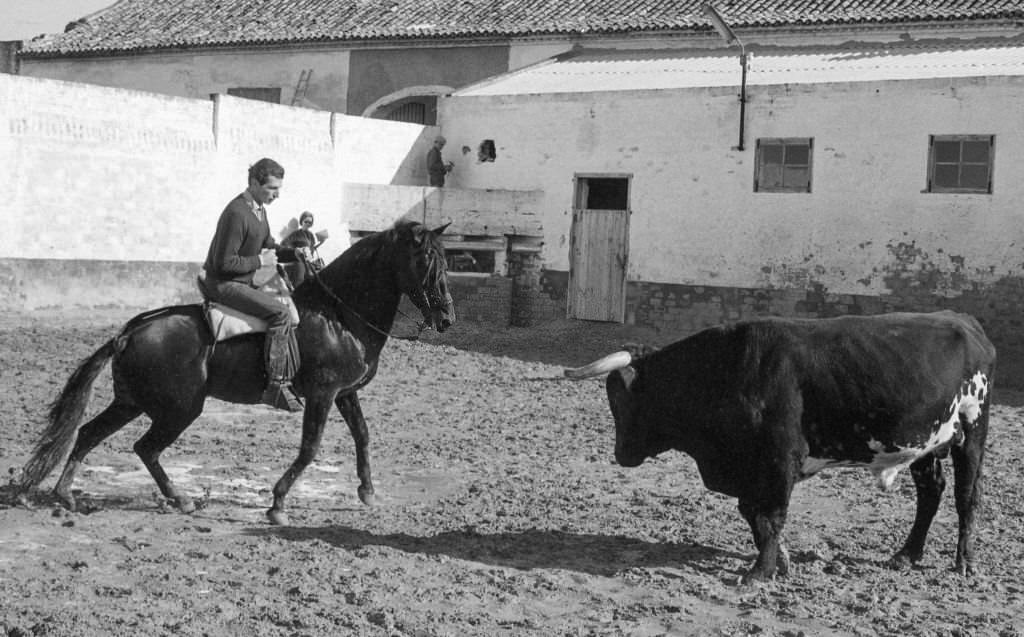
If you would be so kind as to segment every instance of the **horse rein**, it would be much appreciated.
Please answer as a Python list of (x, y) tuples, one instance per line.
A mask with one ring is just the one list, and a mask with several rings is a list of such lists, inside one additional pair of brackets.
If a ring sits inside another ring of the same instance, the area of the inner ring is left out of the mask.
[[(420, 332), (423, 332), (427, 327), (425, 323), (418, 324), (419, 332), (414, 336), (400, 336), (386, 332), (368, 321), (358, 312), (353, 309), (327, 286), (323, 279), (319, 276), (319, 272), (313, 271), (313, 278), (322, 290), (327, 293), (329, 298), (353, 315), (366, 326), (375, 332), (387, 338), (392, 338), (402, 341), (416, 341), (420, 340)], [(398, 310), (403, 316), (410, 317), (405, 313)]]

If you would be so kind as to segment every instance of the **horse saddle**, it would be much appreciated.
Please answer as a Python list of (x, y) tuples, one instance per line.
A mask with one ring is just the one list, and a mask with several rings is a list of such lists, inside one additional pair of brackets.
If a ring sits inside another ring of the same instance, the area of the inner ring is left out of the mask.
[[(218, 342), (248, 333), (259, 333), (267, 331), (267, 322), (255, 316), (247, 314), (223, 304), (210, 300), (205, 291), (205, 283), (201, 274), (196, 282), (205, 300), (202, 305), (204, 315), (216, 342)], [(299, 316), (298, 311), (287, 290), (287, 285), (282, 282), (274, 282), (281, 275), (278, 274), (259, 289), (274, 294), (275, 299), (288, 308), (292, 326), (299, 324)]]

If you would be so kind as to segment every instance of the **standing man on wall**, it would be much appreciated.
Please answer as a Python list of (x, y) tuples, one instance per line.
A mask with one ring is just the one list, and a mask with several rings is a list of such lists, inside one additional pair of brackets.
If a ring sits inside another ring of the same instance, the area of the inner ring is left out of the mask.
[(228, 203), (221, 215), (205, 261), (204, 295), (210, 299), (264, 320), (269, 324), (264, 350), (265, 365), (268, 383), (262, 398), (263, 403), (289, 411), (299, 411), (303, 406), (294, 395), (291, 385), (294, 365), (289, 363), (289, 352), (292, 329), (288, 308), (271, 294), (257, 289), (252, 279), (262, 265), (275, 263), (274, 255), (262, 251), (274, 249), (281, 260), (294, 259), (294, 249), (281, 248), (272, 236), (264, 207), (278, 198), (284, 175), (284, 168), (272, 159), (262, 158), (248, 169), (248, 188)]
[(444, 162), (442, 157), (441, 152), (446, 143), (446, 139), (442, 136), (437, 136), (432, 147), (428, 152), (427, 157), (427, 169), (429, 177), (429, 186), (443, 187), (445, 183), (445, 177), (453, 169), (453, 162)]

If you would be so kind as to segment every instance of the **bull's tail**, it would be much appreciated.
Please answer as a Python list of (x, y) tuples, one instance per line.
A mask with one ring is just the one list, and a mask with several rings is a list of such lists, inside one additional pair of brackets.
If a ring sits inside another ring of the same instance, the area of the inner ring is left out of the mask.
[(92, 394), (92, 387), (96, 378), (116, 352), (118, 338), (116, 337), (106, 343), (79, 365), (67, 382), (61, 393), (51, 406), (48, 416), (48, 425), (32, 454), (22, 470), (19, 487), (24, 490), (35, 486), (44, 480), (68, 451)]

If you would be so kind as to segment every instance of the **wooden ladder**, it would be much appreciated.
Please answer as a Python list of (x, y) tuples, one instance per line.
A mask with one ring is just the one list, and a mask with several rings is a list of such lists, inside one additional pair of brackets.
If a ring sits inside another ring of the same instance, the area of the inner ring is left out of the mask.
[(300, 72), (300, 76), (291, 102), (292, 107), (300, 104), (304, 98), (308, 88), (310, 78), (314, 70), (310, 69), (305, 69)]

